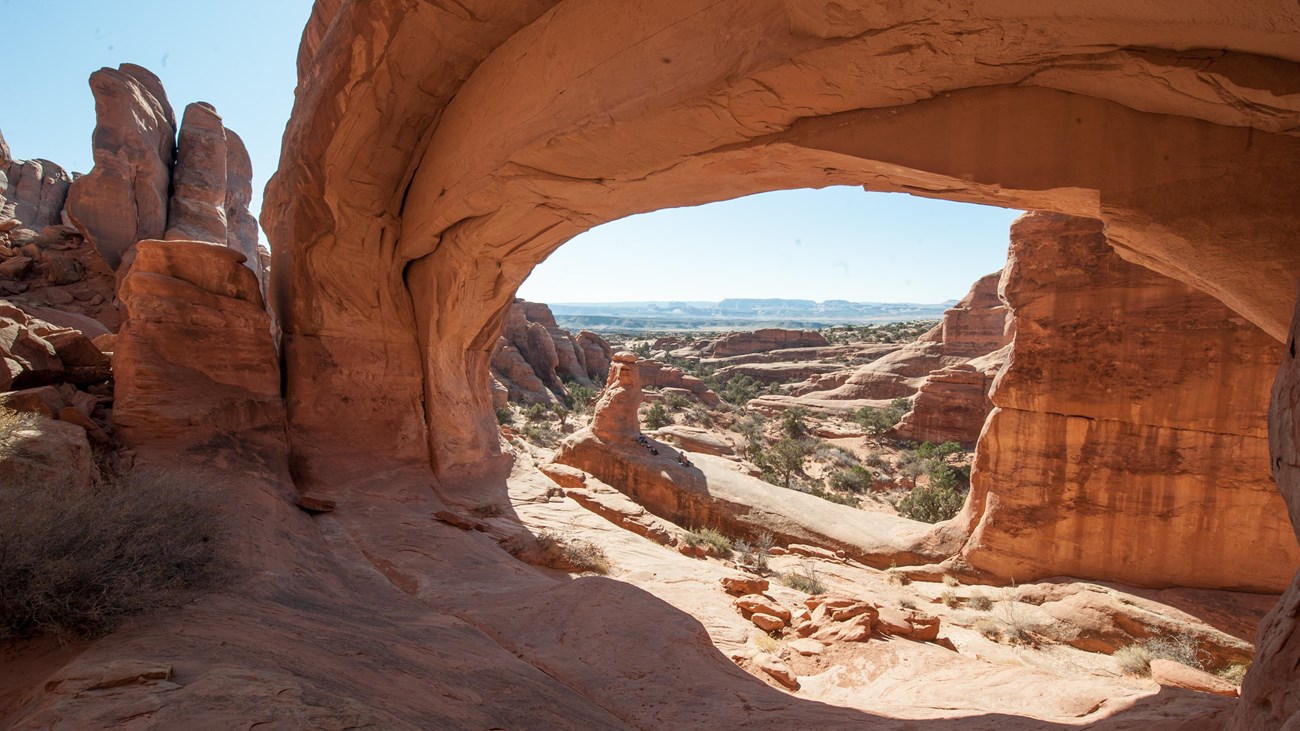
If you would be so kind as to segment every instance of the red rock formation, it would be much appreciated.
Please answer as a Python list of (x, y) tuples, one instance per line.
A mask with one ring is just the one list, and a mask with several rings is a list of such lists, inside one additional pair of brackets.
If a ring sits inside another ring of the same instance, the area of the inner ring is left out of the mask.
[(999, 377), (992, 396), (996, 407), (981, 437), (965, 514), (973, 531), (962, 556), (976, 568), (1006, 579), (1026, 580), (1057, 575), (1107, 579), (1151, 586), (1200, 586), (1269, 592), (1283, 590), (1300, 564), (1300, 553), (1267, 469), (1265, 419), (1269, 378), (1280, 355), (1278, 344), (1205, 293), (1119, 258), (1108, 246), (1099, 221), (1049, 214), (1026, 214), (1013, 225), (1011, 256), (1001, 289), (1014, 312), (1017, 333), (1010, 364)]
[(244, 265), (240, 253), (201, 242), (145, 241), (136, 243), (134, 260), (123, 277), (120, 294), (127, 316), (116, 338), (114, 362), (115, 400), (114, 422), (123, 443), (132, 447), (179, 452), (187, 447), (221, 438), (283, 442), (284, 411), (280, 397), (278, 358), (256, 277)]
[(654, 360), (641, 360), (638, 364), (641, 379), (644, 386), (662, 389), (681, 389), (684, 394), (711, 408), (718, 406), (721, 401), (719, 396), (714, 392), (699, 378), (689, 374), (680, 368), (669, 366)]
[(568, 395), (567, 383), (574, 383), (596, 390), (604, 383), (612, 352), (608, 343), (593, 333), (584, 331), (576, 337), (559, 327), (546, 304), (516, 300), (507, 312), (502, 334), (492, 355), (491, 364), (493, 378), (507, 389), (510, 399), (518, 402), (549, 404), (564, 401)]
[(706, 342), (701, 349), (704, 354), (717, 358), (722, 358), (781, 349), (829, 346), (825, 337), (816, 331), (770, 328), (746, 332), (729, 333)]
[(90, 84), (95, 97), (97, 122), (93, 139), (95, 165), (91, 172), (75, 181), (69, 190), (66, 208), (69, 216), (87, 241), (92, 243), (109, 266), (115, 270), (136, 240), (162, 238), (166, 229), (176, 131), (174, 115), (157, 78), (140, 67), (124, 64), (118, 70), (103, 68), (91, 75)]
[[(286, 131), (281, 170), (268, 191), (265, 224), (272, 235), (298, 475), (328, 483), (341, 454), (366, 463), (377, 451), (408, 465), (431, 465), (442, 476), (481, 476), (499, 448), (484, 381), (503, 312), (530, 268), (582, 229), (630, 214), (784, 188), (842, 184), (1100, 218), (1124, 256), (1195, 285), (1280, 341), (1287, 335), (1300, 268), (1297, 166), (1294, 34), (1300, 25), (1293, 8), (1189, 0), (1176, 15), (1147, 0), (1116, 4), (823, 3), (779, 0), (726, 0), (708, 5), (529, 2), (448, 4), (319, 2), (304, 35), (294, 116)], [(350, 418), (341, 424), (335, 405), (346, 395)], [(1294, 661), (1277, 682), (1294, 682)]]
[(789, 395), (764, 395), (751, 402), (756, 408), (773, 411), (799, 405), (818, 412), (847, 413), (866, 405), (914, 395), (912, 410), (895, 431), (902, 438), (934, 442), (953, 441), (973, 445), (992, 405), (986, 395), (1006, 356), (993, 355), (1010, 342), (1007, 309), (998, 297), (998, 272), (978, 279), (964, 298), (955, 306), (947, 310), (939, 324), (912, 343), (890, 348), (868, 363), (853, 370), (851, 374), (820, 374), (816, 382), (794, 388)]
[(167, 216), (166, 239), (198, 241), (225, 244), (227, 240), (227, 224), (226, 215), (227, 151), (225, 129), (214, 107), (204, 102), (194, 102), (186, 107), (179, 131), (175, 165), (172, 171), (172, 191)]

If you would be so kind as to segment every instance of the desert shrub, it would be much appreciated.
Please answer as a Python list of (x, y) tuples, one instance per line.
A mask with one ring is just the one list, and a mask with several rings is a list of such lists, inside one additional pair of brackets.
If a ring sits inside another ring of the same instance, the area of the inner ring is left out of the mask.
[(920, 458), (925, 459), (935, 459), (942, 460), (951, 455), (963, 452), (961, 445), (952, 441), (948, 441), (937, 445), (927, 442), (925, 442), (915, 447), (915, 451)]
[(966, 465), (955, 466), (940, 462), (932, 461), (927, 464), (927, 472), (930, 477), (930, 487), (947, 491), (964, 491), (969, 488), (970, 480), (970, 467)]
[(513, 424), (514, 420), (513, 412), (507, 407), (499, 407), (495, 409), (495, 414), (499, 425), (508, 425)]
[(951, 589), (945, 589), (941, 594), (940, 599), (943, 604), (948, 607), (955, 607), (958, 605), (959, 601), (957, 594)]
[(774, 545), (774, 538), (771, 533), (763, 532), (752, 544), (743, 540), (733, 542), (732, 546), (734, 551), (739, 555), (736, 560), (739, 566), (764, 574), (768, 569), (768, 550)]
[(511, 554), (527, 562), (567, 571), (587, 571), (602, 574), (608, 573), (611, 563), (602, 548), (586, 541), (566, 538), (552, 531), (541, 531), (533, 535), (525, 531), (513, 535), (502, 541), (501, 546)]
[(902, 598), (898, 600), (898, 606), (904, 609), (914, 610), (918, 608), (915, 601), (909, 598)]
[(909, 585), (912, 581), (903, 570), (893, 565), (885, 571), (886, 577), (889, 583), (901, 586)]
[(548, 419), (550, 415), (550, 410), (544, 405), (539, 403), (533, 404), (523, 411), (526, 422), (535, 423)]
[(536, 445), (547, 447), (554, 447), (560, 440), (561, 434), (548, 427), (528, 424), (520, 429), (521, 436), (529, 442)]
[(1214, 673), (1222, 679), (1235, 685), (1240, 686), (1249, 668), (1249, 663), (1236, 663), (1225, 666)]
[(1021, 643), (1030, 641), (1028, 623), (1021, 609), (1021, 604), (1014, 598), (1010, 597), (997, 603), (995, 614), (996, 618), (1001, 621), (1003, 638), (1014, 643)]
[(503, 511), (500, 505), (494, 502), (486, 502), (473, 506), (472, 511), (478, 516), (486, 518), (502, 516)]
[(1149, 651), (1140, 644), (1133, 644), (1117, 649), (1112, 656), (1116, 661), (1123, 673), (1134, 676), (1146, 676), (1150, 674), (1150, 660), (1153, 659)]
[(860, 465), (859, 459), (854, 453), (842, 447), (818, 440), (814, 455), (817, 459), (827, 462), (837, 467), (847, 469)]
[(780, 421), (780, 431), (785, 438), (798, 440), (808, 436), (809, 432), (807, 421), (808, 411), (800, 407), (794, 407), (785, 411)]
[(831, 474), (828, 479), (831, 486), (838, 489), (845, 490), (855, 493), (863, 493), (870, 489), (874, 481), (874, 475), (867, 469), (859, 465), (855, 465), (847, 470), (839, 470)]
[(814, 445), (808, 440), (800, 440), (785, 438), (774, 443), (754, 456), (755, 463), (764, 473), (764, 478), (789, 489), (792, 476), (802, 470), (803, 463), (814, 450)]
[(717, 393), (722, 400), (735, 406), (742, 406), (767, 390), (765, 386), (749, 376), (739, 375), (722, 382), (715, 377), (711, 376), (705, 379), (706, 383)]
[(93, 637), (108, 633), (130, 615), (177, 605), (218, 584), (224, 572), (217, 559), (214, 540), (219, 527), (208, 497), (212, 487), (181, 473), (134, 473), (95, 484), (55, 492), (38, 485), (0, 485), (0, 640), (46, 634)]
[(1143, 640), (1141, 644), (1153, 659), (1168, 659), (1198, 669), (1204, 669), (1206, 661), (1210, 659), (1210, 655), (1200, 648), (1198, 643), (1193, 637), (1186, 635), (1174, 635), (1176, 636), (1153, 637)]
[(604, 550), (595, 544), (586, 541), (573, 539), (565, 541), (563, 546), (562, 553), (564, 559), (569, 565), (578, 570), (592, 572), (600, 574), (607, 574), (611, 568), (611, 564)]
[(690, 405), (691, 401), (683, 395), (674, 393), (675, 394), (669, 394), (664, 398), (664, 402), (667, 408), (674, 412), (682, 411)]
[(989, 597), (978, 591), (972, 591), (967, 601), (967, 606), (978, 611), (988, 611), (992, 609), (993, 603)]
[(856, 508), (860, 507), (861, 503), (860, 499), (853, 495), (847, 495), (828, 491), (821, 489), (815, 485), (798, 485), (793, 488), (830, 502)]
[(886, 468), (888, 464), (879, 453), (872, 453), (863, 460), (868, 467), (882, 468)]
[(934, 523), (954, 517), (961, 509), (965, 500), (965, 493), (955, 488), (940, 486), (920, 486), (914, 488), (897, 503), (899, 514), (910, 519), (930, 523)]
[(571, 408), (580, 411), (585, 409), (595, 401), (599, 394), (598, 390), (582, 385), (573, 385), (568, 388), (568, 403)]
[(686, 423), (692, 425), (697, 426), (708, 427), (714, 425), (714, 419), (712, 413), (705, 407), (698, 405), (687, 410), (684, 416)]
[(954, 588), (960, 585), (959, 580), (954, 576), (950, 574), (945, 574), (942, 579), (942, 583), (947, 587)]
[(650, 358), (652, 355), (652, 348), (651, 343), (647, 341), (636, 343), (631, 349), (633, 353), (642, 358)]
[(705, 527), (693, 529), (684, 533), (683, 540), (688, 546), (703, 546), (708, 554), (720, 558), (731, 558), (733, 551), (733, 546), (731, 540), (717, 530)]
[(796, 570), (782, 574), (779, 578), (784, 585), (802, 592), (812, 595), (825, 593), (827, 589), (818, 576), (815, 567), (809, 562), (805, 562)]
[(980, 617), (972, 625), (975, 630), (985, 637), (995, 641), (999, 639), (1001, 634), (1000, 626), (993, 620), (987, 617)]
[(650, 430), (658, 429), (673, 423), (673, 419), (667, 408), (663, 404), (655, 403), (644, 413), (643, 420), (646, 428)]

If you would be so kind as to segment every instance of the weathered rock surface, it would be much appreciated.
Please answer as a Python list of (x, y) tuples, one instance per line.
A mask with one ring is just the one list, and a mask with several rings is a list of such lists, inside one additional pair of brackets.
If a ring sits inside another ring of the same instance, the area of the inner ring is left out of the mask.
[(89, 485), (95, 472), (86, 431), (73, 424), (44, 417), (36, 416), (20, 427), (0, 433), (0, 484), (7, 488), (25, 488), (62, 489)]
[(546, 304), (516, 300), (507, 311), (502, 334), (498, 339), (491, 361), (493, 378), (507, 389), (509, 400), (529, 404), (563, 403), (568, 396), (567, 384), (572, 383), (597, 390), (604, 384), (612, 351), (608, 343), (593, 333), (584, 331), (576, 337), (559, 327)]
[(12, 388), (19, 389), (55, 383), (91, 384), (104, 381), (110, 376), (110, 361), (83, 331), (62, 327), (31, 316), (8, 301), (0, 300), (0, 391)]
[[(227, 150), (225, 129), (214, 107), (204, 102), (194, 102), (186, 107), (178, 134), (175, 164), (171, 174), (172, 190), (167, 216), (166, 239), (210, 242), (225, 245), (227, 241), (226, 203), (227, 197)], [(240, 251), (247, 257), (250, 252)]]
[(1107, 244), (1099, 221), (1035, 212), (1013, 224), (1011, 257), (1000, 288), (1015, 314), (1016, 336), (1011, 359), (992, 392), (996, 408), (980, 440), (968, 503), (956, 522), (970, 525), (971, 536), (962, 556), (974, 566), (993, 575), (1022, 581), (1056, 575), (1103, 578), (1150, 586), (1200, 586), (1266, 592), (1284, 591), (1300, 562), (1300, 550), (1267, 467), (1266, 417), (1269, 381), (1282, 352), (1277, 343), (1205, 293), (1119, 258)]
[(701, 349), (702, 354), (718, 358), (722, 358), (781, 349), (813, 347), (822, 347), (830, 345), (824, 336), (815, 331), (770, 328), (746, 332), (731, 333), (714, 338), (704, 343)]
[(176, 132), (174, 114), (157, 78), (142, 68), (125, 64), (117, 69), (104, 68), (91, 74), (90, 85), (96, 101), (96, 128), (93, 136), (94, 166), (91, 172), (75, 181), (69, 190), (66, 208), (69, 216), (87, 241), (92, 243), (109, 267), (115, 270), (137, 240), (162, 238), (166, 230)]
[(115, 425), (124, 444), (134, 447), (179, 451), (209, 441), (234, 438), (283, 443), (284, 412), (280, 397), (278, 360), (258, 282), (237, 251), (200, 242), (142, 241), (136, 244), (134, 260), (122, 279), (120, 296), (127, 314), (115, 341)]
[(640, 378), (643, 386), (661, 389), (680, 389), (682, 395), (692, 399), (708, 407), (714, 407), (720, 404), (721, 400), (701, 379), (687, 373), (681, 368), (665, 365), (657, 360), (639, 360)]

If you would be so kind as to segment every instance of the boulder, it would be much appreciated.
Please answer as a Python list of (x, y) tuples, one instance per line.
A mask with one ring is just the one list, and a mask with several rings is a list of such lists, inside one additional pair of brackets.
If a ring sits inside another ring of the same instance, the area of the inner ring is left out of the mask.
[(766, 653), (761, 653), (753, 658), (752, 662), (756, 668), (787, 688), (796, 690), (801, 686), (794, 672), (776, 656)]
[(726, 592), (735, 596), (752, 595), (761, 595), (769, 589), (769, 582), (765, 579), (748, 576), (740, 576), (738, 577), (725, 577), (720, 580)]
[(1171, 660), (1158, 658), (1150, 661), (1151, 678), (1160, 685), (1185, 689), (1197, 692), (1208, 693), (1229, 697), (1237, 697), (1239, 693), (1237, 686), (1205, 671)]
[(31, 416), (21, 420), (19, 424), (0, 433), (0, 484), (7, 486), (29, 486), (55, 489), (89, 485), (95, 473), (90, 445), (85, 430), (76, 425), (40, 416)]

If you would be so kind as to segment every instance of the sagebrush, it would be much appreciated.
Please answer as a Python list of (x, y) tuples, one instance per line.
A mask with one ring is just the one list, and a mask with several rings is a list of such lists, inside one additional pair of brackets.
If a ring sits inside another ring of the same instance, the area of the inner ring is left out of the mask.
[(93, 484), (55, 491), (39, 485), (0, 485), (0, 640), (45, 634), (93, 637), (108, 633), (130, 615), (177, 605), (216, 584), (224, 574), (216, 555), (218, 521), (211, 505), (212, 484), (198, 484), (184, 473), (139, 472)]

